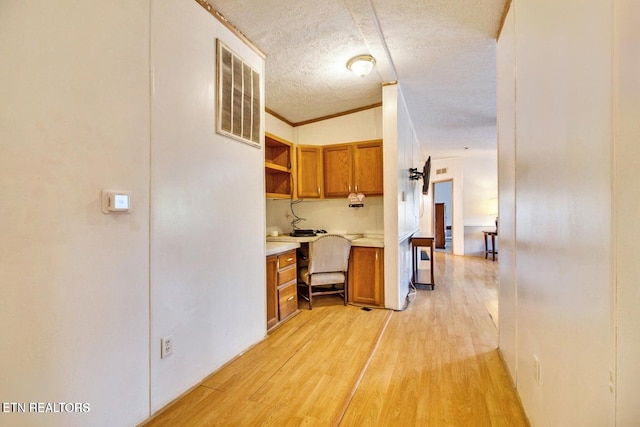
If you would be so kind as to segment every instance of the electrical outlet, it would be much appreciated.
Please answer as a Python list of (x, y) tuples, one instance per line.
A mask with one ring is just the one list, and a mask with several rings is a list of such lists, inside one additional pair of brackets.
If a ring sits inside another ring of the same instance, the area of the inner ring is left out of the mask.
[(161, 338), (161, 359), (163, 359), (171, 355), (172, 355), (173, 352), (172, 335), (171, 335)]
[(534, 353), (533, 357), (534, 361), (533, 368), (534, 366), (534, 373), (533, 371), (535, 383), (536, 382), (539, 386), (541, 383), (541, 366), (539, 358)]

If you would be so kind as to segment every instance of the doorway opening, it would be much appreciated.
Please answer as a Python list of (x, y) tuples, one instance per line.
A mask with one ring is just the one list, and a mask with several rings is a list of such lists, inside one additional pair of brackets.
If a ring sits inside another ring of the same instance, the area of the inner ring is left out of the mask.
[(443, 181), (433, 182), (433, 213), (435, 246), (435, 250), (441, 252), (452, 253), (453, 249), (453, 235), (454, 231), (453, 224), (453, 179)]

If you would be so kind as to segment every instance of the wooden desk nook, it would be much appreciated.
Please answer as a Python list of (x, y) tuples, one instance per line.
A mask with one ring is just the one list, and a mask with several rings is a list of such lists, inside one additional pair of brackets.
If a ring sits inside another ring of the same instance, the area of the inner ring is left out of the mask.
[[(433, 290), (435, 285), (434, 278), (434, 237), (418, 233), (416, 233), (410, 237), (410, 242), (412, 249), (412, 263), (413, 267), (412, 278), (412, 282), (417, 289), (428, 289)], [(426, 274), (421, 274), (421, 270), (418, 268), (419, 252), (419, 247), (429, 247), (429, 253), (428, 253), (430, 264), (430, 275), (425, 278)], [(426, 278), (430, 278), (429, 282), (426, 282)]]

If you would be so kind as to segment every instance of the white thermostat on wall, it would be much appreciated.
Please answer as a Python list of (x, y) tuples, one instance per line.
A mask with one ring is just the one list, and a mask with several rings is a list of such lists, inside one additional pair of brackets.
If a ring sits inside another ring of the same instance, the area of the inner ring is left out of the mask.
[(110, 213), (123, 212), (127, 213), (131, 211), (131, 191), (102, 190), (102, 209), (103, 213)]

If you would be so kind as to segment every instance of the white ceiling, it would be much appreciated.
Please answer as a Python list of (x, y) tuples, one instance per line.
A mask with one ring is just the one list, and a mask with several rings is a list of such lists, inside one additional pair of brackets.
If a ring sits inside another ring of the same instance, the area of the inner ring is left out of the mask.
[[(381, 102), (381, 83), (398, 81), (424, 152), (441, 157), (466, 153), (465, 147), (475, 150), (494, 150), (496, 146), (496, 103), (495, 40), (507, 0), (208, 0), (210, 4), (243, 33), (266, 55), (266, 107), (293, 124), (374, 104)], [(378, 63), (368, 77), (357, 77), (347, 70), (345, 64), (353, 55), (372, 54)]]

